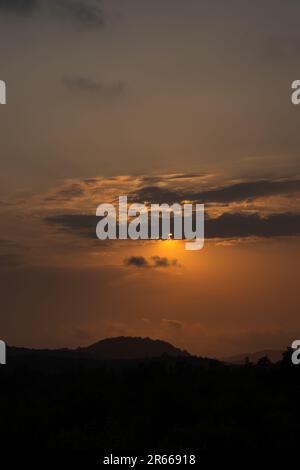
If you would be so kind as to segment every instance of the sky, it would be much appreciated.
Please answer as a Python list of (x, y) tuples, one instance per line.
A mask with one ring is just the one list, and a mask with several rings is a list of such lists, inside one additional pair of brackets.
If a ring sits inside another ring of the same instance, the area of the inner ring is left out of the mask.
[[(77, 347), (111, 336), (139, 336), (163, 339), (194, 354), (221, 357), (264, 349), (284, 348), (300, 336), (300, 322), (298, 312), (300, 205), (299, 125), (300, 108), (291, 104), (291, 83), (299, 77), (300, 56), (299, 1), (253, 0), (155, 0), (0, 0), (0, 78), (7, 84), (7, 105), (0, 105), (0, 337), (9, 344), (31, 347)], [(112, 201), (126, 193), (132, 201), (152, 203), (191, 201), (206, 204), (205, 248), (198, 252), (187, 252), (181, 241), (99, 241), (95, 234), (97, 205)]]

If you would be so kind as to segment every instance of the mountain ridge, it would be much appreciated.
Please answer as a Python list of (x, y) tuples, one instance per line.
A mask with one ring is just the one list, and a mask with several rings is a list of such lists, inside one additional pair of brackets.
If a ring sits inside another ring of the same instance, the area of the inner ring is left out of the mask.
[(283, 350), (267, 349), (265, 350), (256, 351), (252, 353), (243, 353), (236, 355), (228, 357), (222, 358), (220, 360), (227, 363), (237, 364), (241, 364), (245, 363), (246, 359), (249, 359), (249, 361), (255, 364), (262, 358), (264, 357), (268, 357), (270, 361), (274, 363), (278, 362), (283, 359), (282, 358)]

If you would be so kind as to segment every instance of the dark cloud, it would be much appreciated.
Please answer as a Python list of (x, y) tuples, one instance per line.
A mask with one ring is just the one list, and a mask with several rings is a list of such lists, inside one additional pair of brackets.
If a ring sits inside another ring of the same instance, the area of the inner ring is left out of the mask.
[(178, 266), (178, 263), (176, 259), (171, 259), (171, 260), (166, 257), (153, 256), (151, 259), (153, 262), (155, 267), (160, 267), (164, 268)]
[(130, 257), (125, 259), (124, 262), (125, 266), (129, 266), (127, 267), (133, 266), (139, 268), (148, 268), (149, 266), (149, 264), (145, 257), (139, 256), (132, 256)]
[(99, 5), (99, 1), (95, 0), (57, 0), (53, 3), (58, 13), (77, 22), (78, 23), (87, 27), (96, 27), (103, 26), (104, 22), (104, 18), (102, 10)]
[(82, 26), (89, 28), (93, 28), (103, 26), (104, 22), (104, 15), (98, 0), (0, 0), (0, 10), (21, 15), (28, 15), (34, 13), (37, 9), (43, 14), (48, 12), (50, 16), (53, 14), (57, 17), (68, 19)]
[(291, 193), (300, 191), (300, 180), (271, 181), (267, 180), (258, 180), (260, 181), (238, 183), (233, 185), (210, 190), (205, 192), (199, 193), (196, 196), (197, 199), (204, 202), (218, 202), (222, 203), (237, 202), (244, 200), (274, 195)]
[(125, 266), (132, 266), (140, 268), (167, 268), (177, 266), (179, 266), (177, 260), (175, 259), (169, 259), (166, 257), (153, 256), (149, 261), (145, 258), (141, 256), (132, 256), (130, 257), (125, 259), (124, 262)]
[[(240, 238), (253, 236), (262, 237), (291, 236), (300, 235), (300, 215), (291, 213), (272, 214), (265, 218), (256, 213), (252, 214), (245, 213), (226, 213), (217, 218), (212, 219), (207, 219), (205, 223), (205, 238)], [(51, 216), (45, 219), (47, 223), (52, 224), (74, 234), (97, 240), (96, 235), (96, 225), (99, 220), (96, 216), (83, 214), (63, 214), (61, 215)], [(160, 259), (157, 263), (164, 263)]]
[(205, 203), (222, 203), (239, 202), (245, 200), (274, 195), (293, 193), (300, 192), (300, 180), (284, 180), (280, 181), (262, 180), (249, 182), (242, 182), (230, 185), (207, 190), (208, 191), (197, 191), (182, 189), (175, 190), (157, 186), (153, 186), (143, 187), (131, 194), (131, 199), (141, 202), (148, 201), (152, 203), (166, 203), (171, 204), (175, 202), (179, 202), (185, 200), (190, 200), (194, 202)]
[(188, 179), (201, 178), (206, 176), (206, 174), (202, 173), (182, 173), (180, 174), (170, 175), (168, 178), (168, 179), (173, 180), (179, 179), (177, 180), (184, 179)]
[(113, 83), (103, 83), (94, 80), (88, 77), (64, 77), (62, 83), (70, 89), (97, 94), (105, 96), (115, 96), (120, 95), (124, 92), (125, 88), (125, 84), (120, 81)]
[[(202, 178), (208, 175), (201, 173), (203, 174), (197, 173), (179, 173), (177, 174), (176, 174), (164, 176), (164, 180), (168, 181), (177, 180), (192, 180), (196, 178)], [(159, 176), (149, 176), (147, 175), (142, 178), (143, 183), (152, 184), (160, 183), (163, 179)]]
[(34, 11), (38, 4), (38, 0), (0, 0), (0, 9), (5, 10), (9, 12), (14, 12), (22, 14), (32, 13), (30, 12)]
[(59, 228), (61, 228), (65, 231), (85, 237), (95, 239), (96, 241), (96, 226), (99, 219), (95, 216), (86, 214), (59, 214), (61, 215), (50, 216), (44, 219), (46, 223), (55, 225)]
[(147, 186), (141, 188), (134, 192), (129, 195), (129, 200), (142, 203), (147, 202), (160, 204), (165, 203), (170, 204), (184, 200), (186, 197), (187, 192), (182, 190), (174, 190), (159, 186)]
[(205, 238), (241, 238), (253, 236), (260, 237), (292, 236), (300, 234), (300, 215), (288, 213), (276, 214), (271, 215), (267, 218), (263, 218), (258, 214), (226, 213), (215, 219), (208, 219), (205, 224)]

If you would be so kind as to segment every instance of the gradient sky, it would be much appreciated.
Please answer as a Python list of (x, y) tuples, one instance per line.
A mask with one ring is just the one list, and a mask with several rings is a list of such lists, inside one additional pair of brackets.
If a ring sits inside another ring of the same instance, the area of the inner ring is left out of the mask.
[[(299, 77), (300, 55), (299, 2), (295, 0), (227, 0), (157, 0), (0, 0), (0, 78), (7, 82), (7, 105), (0, 107), (0, 337), (10, 344), (37, 347), (82, 346), (107, 336), (133, 335), (164, 339), (193, 353), (220, 357), (241, 352), (284, 347), (300, 336), (300, 322), (298, 311), (300, 207), (299, 134), (300, 107), (291, 105), (291, 83)], [(206, 203), (206, 246), (200, 253), (187, 253), (182, 242), (101, 242), (95, 238), (95, 211), (98, 204), (114, 200), (120, 194), (128, 194), (137, 202), (177, 202), (187, 200)]]

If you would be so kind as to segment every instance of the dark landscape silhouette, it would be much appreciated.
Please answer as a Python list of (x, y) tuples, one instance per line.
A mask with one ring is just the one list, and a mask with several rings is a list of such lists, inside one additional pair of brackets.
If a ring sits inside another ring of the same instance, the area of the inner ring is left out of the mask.
[(29, 449), (88, 450), (102, 451), (106, 449), (118, 452), (135, 449), (141, 452), (147, 452), (153, 449), (184, 451), (190, 450), (279, 448), (284, 449), (298, 448), (298, 437), (297, 432), (300, 415), (299, 393), (300, 389), (300, 370), (290, 362), (291, 350), (287, 350), (275, 365), (265, 356), (254, 365), (249, 359), (242, 366), (206, 358), (195, 357), (164, 342), (138, 338), (115, 338), (99, 342), (87, 348), (53, 350), (34, 350), (18, 348), (7, 348), (7, 366), (0, 367), (0, 391), (1, 441), (5, 448)]

